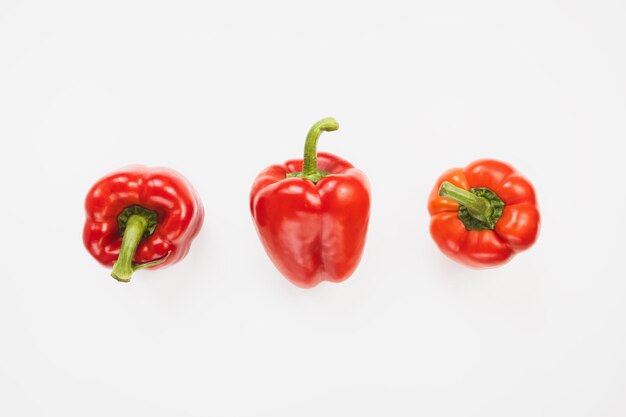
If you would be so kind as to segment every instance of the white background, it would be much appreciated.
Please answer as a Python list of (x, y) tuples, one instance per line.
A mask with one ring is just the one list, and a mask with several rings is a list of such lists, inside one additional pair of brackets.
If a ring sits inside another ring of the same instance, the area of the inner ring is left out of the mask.
[[(0, 1), (0, 210), (3, 230), (0, 245), (0, 414), (4, 416), (541, 416), (626, 416), (626, 327), (624, 138), (626, 134), (626, 5), (623, 1), (427, 2), (252, 1), (248, 2), (66, 1), (17, 2)], [(348, 281), (302, 291), (277, 274), (261, 247), (248, 212), (248, 192), (255, 175), (267, 165), (300, 155), (310, 124), (327, 115), (339, 119), (341, 130), (321, 136), (320, 149), (341, 155), (366, 172), (372, 182), (373, 200), (369, 237), (361, 265)], [(200, 192), (208, 215), (187, 259), (165, 270), (137, 272), (130, 284), (116, 283), (82, 246), (83, 199), (91, 184), (107, 172), (132, 163), (167, 166), (182, 171)], [(478, 271), (459, 266), (440, 254), (428, 234), (427, 196), (437, 177), (449, 167), (462, 166), (482, 156), (509, 161), (535, 183), (544, 221), (538, 244), (502, 268)]]

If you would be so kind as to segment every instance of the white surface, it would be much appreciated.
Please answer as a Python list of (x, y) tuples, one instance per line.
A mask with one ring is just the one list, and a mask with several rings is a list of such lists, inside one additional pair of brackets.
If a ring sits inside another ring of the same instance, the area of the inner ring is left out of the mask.
[[(626, 134), (626, 3), (620, 1), (442, 2), (279, 2), (100, 2), (21, 2), (0, 2), (0, 151), (2, 240), (0, 244), (0, 416), (344, 416), (348, 415), (439, 416), (626, 416), (626, 283), (624, 271), (624, 138)], [(362, 264), (348, 282), (301, 291), (277, 274), (258, 241), (248, 211), (248, 191), (254, 177), (264, 166), (300, 155), (308, 127), (323, 116), (336, 116), (342, 128), (321, 138), (320, 149), (341, 155), (369, 174), (373, 192), (371, 227)], [(83, 198), (93, 182), (107, 172), (132, 163), (169, 166), (183, 172), (201, 193), (208, 216), (186, 260), (161, 272), (138, 272), (129, 286), (115, 282), (82, 248)], [(440, 254), (428, 234), (427, 196), (438, 175), (450, 166), (463, 166), (478, 157), (495, 157), (511, 163), (535, 183), (544, 217), (539, 243), (503, 268), (478, 272), (456, 265)]]

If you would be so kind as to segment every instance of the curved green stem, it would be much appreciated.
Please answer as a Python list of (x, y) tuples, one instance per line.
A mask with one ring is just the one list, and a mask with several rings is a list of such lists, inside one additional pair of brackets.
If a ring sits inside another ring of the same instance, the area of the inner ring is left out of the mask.
[(339, 127), (338, 123), (333, 117), (329, 117), (320, 120), (312, 126), (307, 135), (305, 143), (303, 165), (303, 171), (288, 174), (288, 177), (304, 178), (315, 183), (328, 174), (318, 169), (317, 164), (317, 144), (319, 137), (323, 131), (336, 131)]
[(123, 235), (122, 243), (117, 261), (114, 265), (111, 276), (121, 282), (129, 282), (134, 271), (133, 260), (137, 249), (148, 227), (148, 220), (142, 215), (134, 214), (128, 217)]
[(504, 208), (504, 202), (491, 190), (487, 188), (473, 188), (469, 191), (456, 186), (446, 181), (441, 184), (439, 191), (439, 196), (450, 199), (459, 203), (459, 218), (464, 224), (468, 230), (477, 230), (494, 229), (495, 225), (501, 216)]

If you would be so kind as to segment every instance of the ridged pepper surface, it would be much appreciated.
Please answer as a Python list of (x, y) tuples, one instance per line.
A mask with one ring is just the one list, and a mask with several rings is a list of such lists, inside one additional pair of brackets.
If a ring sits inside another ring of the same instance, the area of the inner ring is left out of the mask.
[(535, 191), (531, 183), (512, 167), (504, 162), (486, 159), (476, 161), (465, 168), (455, 168), (446, 172), (440, 177), (431, 193), (428, 204), (428, 208), (431, 215), (430, 232), (435, 242), (442, 252), (457, 262), (476, 268), (497, 266), (507, 262), (517, 253), (527, 249), (536, 242), (540, 225), (540, 216)]
[(83, 241), (86, 248), (95, 259), (103, 265), (113, 269), (111, 276), (120, 281), (129, 282), (133, 272), (144, 268), (157, 269), (173, 264), (185, 257), (189, 250), (192, 241), (199, 232), (203, 222), (204, 210), (200, 198), (189, 182), (181, 174), (166, 168), (150, 168), (142, 166), (133, 166), (111, 173), (100, 179), (92, 186), (85, 199), (86, 220), (83, 231)]

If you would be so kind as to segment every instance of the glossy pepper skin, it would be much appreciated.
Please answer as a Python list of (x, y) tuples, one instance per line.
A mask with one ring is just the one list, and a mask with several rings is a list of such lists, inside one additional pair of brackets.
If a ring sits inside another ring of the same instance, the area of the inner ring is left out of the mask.
[(98, 180), (90, 189), (85, 200), (86, 220), (83, 231), (83, 241), (86, 248), (95, 259), (103, 265), (113, 269), (112, 276), (119, 281), (126, 282), (130, 281), (132, 273), (136, 270), (144, 268), (157, 269), (173, 264), (185, 257), (193, 240), (199, 232), (203, 223), (204, 211), (200, 198), (189, 182), (181, 174), (166, 168), (150, 168), (143, 166), (132, 166), (111, 173)]
[(365, 174), (346, 161), (329, 153), (317, 153), (316, 146), (320, 132), (338, 130), (338, 123), (333, 118), (326, 118), (315, 124), (309, 132), (305, 146), (305, 157), (270, 166), (262, 171), (255, 180), (250, 193), (250, 210), (259, 236), (268, 255), (278, 270), (295, 285), (305, 288), (313, 287), (322, 281), (340, 282), (348, 278), (355, 270), (362, 256), (368, 226), (370, 207), (370, 193), (369, 184)]
[(465, 168), (454, 168), (446, 172), (440, 177), (430, 195), (428, 207), (431, 216), (430, 231), (433, 239), (443, 253), (459, 263), (477, 268), (498, 266), (507, 262), (517, 253), (531, 247), (537, 239), (540, 225), (540, 216), (534, 189), (530, 182), (508, 164), (499, 161), (486, 159), (473, 162)]

